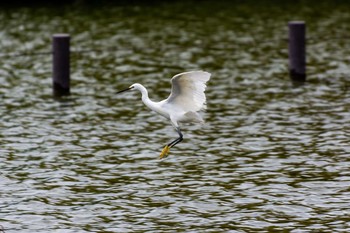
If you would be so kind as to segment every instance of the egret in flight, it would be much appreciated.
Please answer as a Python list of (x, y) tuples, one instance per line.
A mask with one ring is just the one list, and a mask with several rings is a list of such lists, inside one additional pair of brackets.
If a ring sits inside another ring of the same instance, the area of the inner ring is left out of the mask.
[(161, 159), (167, 156), (171, 148), (183, 140), (183, 135), (179, 126), (179, 122), (187, 122), (202, 123), (204, 122), (202, 117), (199, 113), (200, 110), (206, 109), (206, 97), (205, 95), (206, 83), (210, 78), (211, 74), (204, 71), (189, 71), (191, 72), (186, 72), (175, 75), (171, 80), (172, 86), (171, 92), (168, 98), (159, 102), (155, 102), (149, 99), (147, 90), (143, 85), (136, 83), (124, 90), (117, 92), (117, 94), (130, 90), (137, 90), (141, 92), (143, 103), (149, 108), (164, 117), (170, 120), (172, 124), (179, 136), (179, 137), (172, 141), (163, 148), (160, 155), (160, 159)]

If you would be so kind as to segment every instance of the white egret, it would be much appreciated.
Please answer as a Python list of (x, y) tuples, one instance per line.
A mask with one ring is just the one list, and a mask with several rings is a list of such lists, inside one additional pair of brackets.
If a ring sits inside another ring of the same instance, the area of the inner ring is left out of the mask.
[(159, 102), (154, 102), (149, 99), (147, 90), (143, 85), (136, 83), (124, 90), (117, 92), (117, 94), (122, 93), (122, 92), (135, 89), (140, 91), (142, 95), (142, 100), (144, 104), (152, 110), (158, 113), (164, 117), (170, 120), (172, 124), (179, 136), (179, 137), (172, 141), (163, 148), (160, 155), (161, 159), (167, 156), (171, 148), (183, 140), (183, 136), (178, 123), (181, 122), (185, 122), (204, 123), (202, 116), (197, 112), (206, 109), (206, 97), (205, 95), (206, 83), (210, 78), (211, 74), (204, 71), (189, 71), (191, 72), (186, 72), (175, 75), (171, 80), (172, 86), (171, 92), (168, 98)]

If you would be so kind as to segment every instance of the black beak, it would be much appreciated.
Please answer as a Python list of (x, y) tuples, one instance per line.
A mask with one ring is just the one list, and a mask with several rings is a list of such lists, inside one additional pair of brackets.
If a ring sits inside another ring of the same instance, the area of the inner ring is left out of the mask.
[(117, 92), (116, 94), (119, 94), (126, 91), (133, 89), (133, 87), (132, 86), (128, 88)]

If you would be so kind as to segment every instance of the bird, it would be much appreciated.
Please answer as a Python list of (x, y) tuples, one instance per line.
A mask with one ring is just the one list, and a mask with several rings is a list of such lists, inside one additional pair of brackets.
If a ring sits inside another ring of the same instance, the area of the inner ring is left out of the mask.
[(166, 145), (164, 147), (160, 154), (159, 158), (162, 159), (168, 156), (170, 149), (179, 143), (183, 140), (183, 134), (178, 123), (186, 122), (195, 123), (205, 123), (199, 112), (206, 109), (206, 96), (205, 94), (206, 84), (210, 79), (211, 73), (204, 71), (189, 71), (177, 74), (171, 78), (171, 92), (168, 98), (158, 102), (150, 100), (147, 89), (142, 85), (138, 83), (135, 83), (123, 90), (117, 92), (117, 94), (132, 90), (138, 90), (141, 94), (141, 98), (143, 102), (147, 107), (169, 120), (178, 134), (177, 138)]

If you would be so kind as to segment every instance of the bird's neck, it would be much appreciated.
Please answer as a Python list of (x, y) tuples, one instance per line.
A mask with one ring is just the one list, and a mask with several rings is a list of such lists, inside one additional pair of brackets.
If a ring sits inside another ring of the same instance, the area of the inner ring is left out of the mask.
[(140, 91), (142, 95), (142, 100), (145, 105), (149, 108), (156, 111), (155, 106), (155, 102), (149, 99), (148, 93), (147, 89), (142, 86), (140, 89)]
[(138, 88), (141, 93), (142, 97), (142, 101), (144, 102), (148, 100), (149, 100), (148, 93), (147, 89), (143, 86), (141, 85), (140, 84), (139, 88)]

